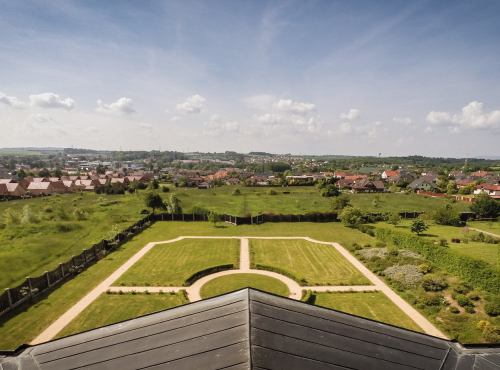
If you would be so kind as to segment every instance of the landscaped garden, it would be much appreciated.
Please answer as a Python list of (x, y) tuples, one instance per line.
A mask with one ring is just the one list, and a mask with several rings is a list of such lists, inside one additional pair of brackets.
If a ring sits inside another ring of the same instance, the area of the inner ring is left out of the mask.
[(269, 292), (278, 295), (288, 297), (289, 293), (288, 287), (280, 281), (271, 277), (255, 274), (241, 273), (243, 274), (235, 274), (218, 277), (206, 283), (201, 289), (200, 294), (203, 299), (212, 297), (233, 291), (249, 287)]

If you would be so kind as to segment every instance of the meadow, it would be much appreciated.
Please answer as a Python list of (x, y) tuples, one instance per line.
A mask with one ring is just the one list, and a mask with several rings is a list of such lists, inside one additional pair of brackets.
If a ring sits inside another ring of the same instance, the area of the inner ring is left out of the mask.
[(290, 272), (295, 275), (305, 278), (308, 286), (337, 285), (371, 285), (370, 281), (363, 275), (336, 250), (334, 246), (314, 243), (303, 240), (280, 240), (250, 239), (251, 262), (255, 264), (259, 264), (276, 267)]
[(289, 297), (289, 289), (285, 284), (278, 280), (267, 276), (255, 274), (242, 273), (242, 274), (227, 275), (216, 278), (208, 282), (201, 288), (200, 295), (204, 299), (249, 287), (261, 290), (286, 297)]
[(239, 256), (240, 243), (239, 239), (185, 239), (174, 243), (160, 244), (155, 246), (142, 258), (114, 283), (114, 286), (183, 286), (184, 281), (189, 277), (198, 271), (220, 265), (233, 264), (238, 267), (237, 261)]
[(348, 292), (314, 292), (315, 298), (314, 304), (320, 306), (344, 312), (397, 326), (416, 331), (422, 332), (422, 329), (418, 326), (405, 314), (384, 294), (380, 292), (370, 292), (358, 292), (354, 293)]

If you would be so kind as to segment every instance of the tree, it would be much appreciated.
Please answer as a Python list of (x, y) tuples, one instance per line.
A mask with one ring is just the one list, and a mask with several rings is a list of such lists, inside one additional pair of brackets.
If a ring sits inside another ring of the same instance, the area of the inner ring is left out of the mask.
[(345, 207), (342, 211), (338, 216), (339, 219), (346, 225), (353, 226), (357, 224), (359, 224), (363, 222), (362, 216), (363, 216), (362, 212), (359, 208), (351, 206)]
[(418, 218), (412, 222), (411, 228), (411, 232), (413, 232), (419, 235), (424, 231), (428, 229), (428, 225), (422, 220)]
[(398, 225), (399, 224), (401, 220), (401, 216), (400, 216), (399, 212), (392, 212), (388, 217), (387, 222), (390, 224), (394, 225)]
[(341, 194), (340, 196), (336, 197), (335, 198), (331, 203), (331, 208), (334, 210), (341, 210), (349, 206), (350, 206), (351, 197), (347, 194)]
[(455, 194), (457, 192), (456, 185), (455, 181), (449, 181), (447, 187), (447, 194)]
[(167, 212), (171, 214), (178, 214), (182, 213), (182, 209), (180, 205), (181, 201), (179, 200), (175, 194), (171, 194), (170, 198), (169, 199), (166, 203), (167, 208)]
[(335, 185), (330, 184), (325, 187), (321, 189), (321, 196), (328, 197), (333, 197), (331, 196), (337, 197), (341, 194), (339, 190)]
[(490, 197), (486, 194), (482, 193), (477, 196), (475, 202), (470, 205), (470, 210), (478, 215), (483, 218), (497, 218), (500, 213), (500, 205), (497, 201)]
[(208, 221), (214, 225), (214, 228), (219, 221), (220, 223), (220, 218), (218, 213), (214, 211), (210, 211), (208, 215)]
[(454, 211), (450, 205), (445, 205), (445, 206), (438, 208), (434, 214), (433, 217), (436, 224), (441, 225), (460, 226), (460, 217), (457, 211)]
[(144, 194), (144, 200), (146, 207), (152, 208), (153, 210), (153, 215), (154, 213), (156, 208), (165, 209), (165, 205), (160, 195), (149, 191)]

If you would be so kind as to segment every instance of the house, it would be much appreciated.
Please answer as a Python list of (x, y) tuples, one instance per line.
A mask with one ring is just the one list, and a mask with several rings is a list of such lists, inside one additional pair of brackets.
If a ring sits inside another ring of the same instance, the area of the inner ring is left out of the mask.
[(474, 192), (472, 192), (476, 195), (480, 194), (487, 191), (484, 190), (485, 188), (490, 186), (490, 184), (484, 183), (482, 184), (481, 184), (474, 186)]
[(500, 199), (500, 185), (491, 185), (486, 187), (482, 190), (485, 192), (491, 197), (496, 199)]
[(26, 193), (26, 189), (19, 185), (21, 184), (17, 183), (8, 183), (4, 185), (8, 186), (7, 187), (9, 195), (14, 196), (23, 197)]
[(352, 186), (352, 190), (350, 190), (354, 193), (374, 193), (372, 192), (380, 193), (384, 191), (384, 185), (382, 181), (378, 180), (370, 181), (372, 180), (362, 179), (358, 179), (360, 180), (355, 180), (354, 184)]
[(471, 175), (469, 176), (474, 176), (480, 178), (482, 178), (488, 175), (493, 175), (494, 177), (494, 174), (490, 172), (486, 171), (478, 171), (471, 173)]
[(55, 193), (56, 191), (51, 182), (49, 182), (43, 181), (39, 182), (33, 181), (35, 182), (30, 183), (27, 189), (28, 192), (32, 195), (38, 196), (41, 195), (49, 195)]
[(458, 189), (466, 187), (470, 184), (474, 182), (475, 182), (475, 180), (470, 178), (467, 178), (462, 180), (456, 181), (456, 186)]
[(410, 183), (407, 187), (415, 191), (420, 190), (429, 192), (433, 192), (437, 190), (438, 188), (436, 184), (432, 181), (428, 181), (425, 177), (422, 177), (417, 179)]
[(457, 181), (463, 180), (464, 179), (468, 177), (463, 171), (452, 171), (447, 175), (450, 177), (451, 177)]
[(240, 183), (240, 180), (237, 178), (229, 178), (228, 180), (227, 178), (226, 184), (229, 185), (236, 185)]
[(340, 179), (345, 178), (346, 174), (345, 172), (341, 171), (335, 171), (333, 175), (336, 178)]
[[(126, 177), (122, 178), (111, 178), (110, 181), (111, 184), (117, 183), (121, 183), (125, 185), (128, 185), (130, 182), (128, 178)], [(94, 186), (100, 186), (101, 183), (99, 181), (99, 185), (95, 184)]]
[(62, 181), (66, 189), (66, 193), (72, 193), (76, 192), (77, 188), (75, 185), (74, 181)]
[(354, 180), (352, 179), (341, 179), (336, 182), (335, 185), (336, 186), (341, 189), (351, 189), (354, 184)]
[(391, 176), (399, 175), (399, 171), (397, 170), (387, 170), (382, 173), (381, 178), (385, 180)]
[(0, 196), (10, 195), (9, 194), (8, 189), (6, 183), (0, 183)]
[(58, 194), (62, 194), (66, 193), (66, 186), (65, 186), (63, 181), (57, 180), (59, 181), (51, 181), (50, 183), (54, 189), (54, 191)]
[(318, 370), (350, 369), (389, 370), (423, 369), (428, 370), (499, 370), (500, 347), (487, 343), (464, 345), (456, 340), (450, 340), (418, 332), (252, 289), (247, 288), (219, 296), (157, 312), (81, 333), (34, 345), (25, 345), (0, 357), (0, 368), (12, 370), (30, 369), (63, 370), (72, 368), (91, 369), (147, 369), (206, 370), (210, 369), (255, 370), (259, 369)]
[(212, 186), (209, 183), (205, 182), (200, 182), (202, 183), (198, 183), (197, 187), (199, 188), (197, 189), (208, 189)]

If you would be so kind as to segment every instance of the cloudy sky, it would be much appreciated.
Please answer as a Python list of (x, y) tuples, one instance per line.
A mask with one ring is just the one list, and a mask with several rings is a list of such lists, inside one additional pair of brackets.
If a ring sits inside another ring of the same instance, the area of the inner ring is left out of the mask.
[(455, 156), (500, 155), (500, 1), (372, 1), (238, 1), (14, 1), (0, 0), (0, 147), (31, 146), (81, 147), (95, 149), (207, 151), (264, 151), (273, 153), (371, 155), (406, 155)]

